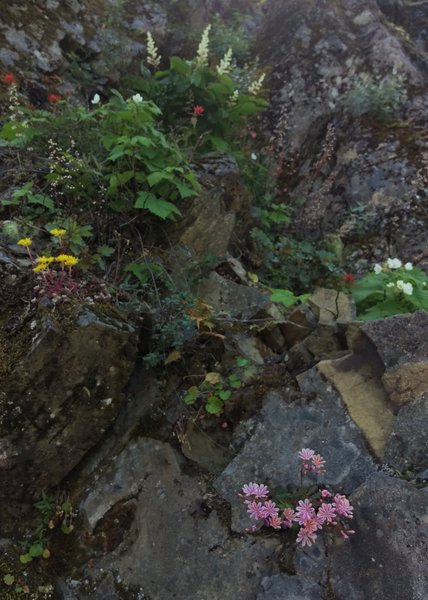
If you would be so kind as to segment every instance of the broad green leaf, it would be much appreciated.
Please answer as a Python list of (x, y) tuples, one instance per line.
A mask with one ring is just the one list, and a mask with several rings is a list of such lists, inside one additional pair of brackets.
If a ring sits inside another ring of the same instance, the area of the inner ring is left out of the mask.
[(171, 56), (173, 57), (170, 57), (170, 69), (174, 71), (183, 75), (185, 75), (189, 74), (191, 70), (189, 64), (180, 58), (175, 56)]
[(172, 218), (174, 214), (181, 214), (178, 208), (170, 202), (158, 198), (153, 194), (149, 192), (140, 192), (134, 206), (136, 208), (142, 208), (163, 219)]
[(223, 403), (221, 399), (219, 397), (215, 396), (209, 396), (205, 405), (205, 409), (208, 413), (216, 415), (219, 415), (221, 412), (223, 407)]
[(231, 397), (232, 393), (230, 390), (220, 390), (218, 393), (218, 395), (222, 401), (226, 401)]
[(10, 586), (15, 582), (15, 578), (14, 575), (10, 574), (8, 574), (3, 577), (3, 583), (4, 581), (5, 585)]
[(283, 305), (287, 308), (289, 308), (296, 304), (299, 300), (299, 297), (294, 294), (291, 290), (279, 289), (273, 289), (269, 299), (273, 302), (279, 303)]
[(43, 545), (39, 542), (36, 543), (31, 545), (29, 549), (29, 555), (34, 558), (34, 557), (38, 557), (42, 555), (43, 553)]
[(158, 171), (156, 172), (150, 173), (147, 177), (147, 181), (151, 188), (152, 187), (156, 185), (161, 181), (164, 180), (171, 180), (175, 177), (172, 174), (165, 171)]
[(185, 404), (191, 405), (192, 404), (196, 401), (199, 395), (199, 389), (195, 386), (193, 386), (189, 388), (184, 396), (183, 400), (184, 400)]

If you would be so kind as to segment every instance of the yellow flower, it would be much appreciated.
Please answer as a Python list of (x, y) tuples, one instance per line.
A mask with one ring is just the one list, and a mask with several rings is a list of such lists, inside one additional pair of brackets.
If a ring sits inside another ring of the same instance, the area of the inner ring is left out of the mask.
[(47, 265), (51, 264), (54, 260), (54, 258), (53, 257), (41, 256), (39, 257), (37, 257), (36, 262), (40, 264), (44, 264)]
[(18, 240), (17, 244), (24, 247), (28, 247), (32, 244), (32, 240), (29, 238), (23, 238), (19, 240)]
[(55, 237), (62, 237), (64, 234), (65, 236), (66, 231), (65, 229), (55, 228), (51, 230), (50, 229), (50, 234)]
[(40, 272), (47, 270), (49, 267), (49, 263), (42, 262), (37, 265), (37, 266), (33, 268), (33, 272), (37, 273)]
[(62, 254), (57, 256), (55, 260), (61, 263), (65, 266), (74, 266), (78, 263), (78, 259), (75, 257), (71, 255)]

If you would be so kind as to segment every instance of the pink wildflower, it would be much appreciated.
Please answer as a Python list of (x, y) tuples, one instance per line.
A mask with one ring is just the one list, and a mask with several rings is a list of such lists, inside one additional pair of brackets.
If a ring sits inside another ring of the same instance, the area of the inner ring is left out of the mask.
[(307, 498), (303, 501), (299, 501), (296, 510), (296, 515), (294, 520), (298, 522), (302, 526), (306, 521), (315, 517), (315, 511), (311, 503)]
[(332, 504), (328, 503), (324, 503), (318, 510), (317, 519), (320, 524), (327, 522), (329, 523), (333, 523), (336, 517), (336, 512), (335, 508)]
[(195, 105), (193, 108), (193, 115), (196, 117), (204, 116), (203, 115), (205, 111), (205, 107), (204, 107), (200, 105)]
[(330, 493), (327, 489), (323, 489), (321, 492), (321, 497), (323, 498), (327, 498), (332, 496), (331, 491)]
[(268, 526), (273, 528), (277, 530), (281, 528), (282, 523), (281, 518), (277, 515), (272, 515), (268, 520)]
[(297, 542), (302, 543), (302, 546), (306, 546), (304, 545), (311, 546), (316, 540), (317, 536), (314, 532), (306, 530), (305, 528), (301, 528), (298, 533), (297, 538)]
[(336, 494), (334, 497), (334, 501), (333, 505), (335, 508), (337, 514), (345, 517), (346, 518), (353, 519), (353, 508), (348, 499), (344, 495)]
[(311, 459), (312, 461), (313, 468), (316, 472), (317, 474), (321, 474), (325, 472), (324, 465), (325, 467), (325, 461), (322, 456), (318, 454), (319, 455), (313, 455)]
[(251, 518), (257, 520), (266, 518), (265, 517), (264, 508), (260, 502), (253, 501), (253, 502), (248, 503), (247, 511)]
[(49, 102), (53, 104), (55, 104), (61, 101), (62, 100), (61, 96), (51, 93), (53, 94), (49, 94), (48, 99)]
[(245, 484), (242, 489), (243, 494), (247, 497), (254, 496), (257, 498), (266, 498), (269, 494), (269, 490), (267, 486), (263, 484), (259, 484), (251, 482), (249, 484)]
[(291, 508), (287, 508), (283, 510), (284, 524), (287, 527), (291, 528), (292, 527), (292, 523), (295, 518), (295, 511)]
[(314, 450), (312, 450), (308, 448), (305, 448), (298, 452), (298, 454), (299, 458), (303, 461), (307, 461), (311, 460), (315, 453)]
[(320, 524), (317, 519), (318, 518), (311, 518), (306, 521), (304, 525), (304, 529), (309, 532), (312, 533), (322, 528)]
[(264, 518), (270, 518), (268, 517), (278, 516), (279, 509), (276, 505), (275, 502), (269, 500), (265, 502), (263, 508), (264, 514)]

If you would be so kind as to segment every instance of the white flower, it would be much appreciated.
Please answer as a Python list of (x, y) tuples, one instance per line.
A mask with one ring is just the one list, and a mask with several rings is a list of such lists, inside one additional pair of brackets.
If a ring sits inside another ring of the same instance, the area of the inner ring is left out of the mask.
[(257, 155), (255, 153), (251, 153), (251, 159), (255, 161), (256, 159), (257, 161)]
[(379, 264), (375, 264), (373, 269), (375, 273), (376, 274), (380, 274), (382, 271), (382, 266)]
[(404, 269), (408, 271), (414, 270), (413, 269), (413, 264), (411, 262), (407, 262), (406, 264), (405, 262)]
[(401, 267), (402, 265), (402, 261), (397, 258), (388, 258), (387, 260), (387, 264), (388, 268), (393, 269), (397, 269)]
[(99, 103), (101, 99), (98, 93), (96, 93), (93, 97), (91, 101), (91, 104), (95, 105)]
[(397, 288), (407, 295), (412, 295), (413, 291), (413, 286), (411, 283), (407, 283), (402, 280), (398, 280), (396, 283)]
[(138, 93), (132, 96), (132, 100), (135, 104), (139, 104), (143, 102), (143, 97)]
[(395, 286), (396, 285), (392, 282), (388, 282), (390, 283), (387, 283), (386, 287), (389, 288), (394, 288)]

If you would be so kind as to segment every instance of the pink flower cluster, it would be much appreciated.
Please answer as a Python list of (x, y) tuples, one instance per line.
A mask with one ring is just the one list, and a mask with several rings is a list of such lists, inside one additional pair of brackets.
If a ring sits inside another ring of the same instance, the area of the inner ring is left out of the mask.
[[(240, 496), (247, 508), (247, 512), (251, 518), (266, 526), (277, 530), (283, 528), (291, 528), (295, 523), (299, 528), (296, 540), (304, 546), (311, 546), (317, 539), (317, 532), (327, 526), (334, 527), (345, 539), (355, 531), (346, 528), (345, 519), (349, 520), (353, 518), (353, 508), (346, 496), (336, 493), (335, 495), (326, 488), (322, 488), (310, 497), (298, 501), (295, 509), (288, 507), (282, 510), (274, 501), (269, 499), (270, 491), (266, 485), (251, 482), (244, 485)], [(306, 448), (299, 451), (299, 457), (303, 462), (303, 468), (305, 472), (313, 471), (318, 474), (324, 471), (325, 461), (320, 455), (316, 455), (314, 451)], [(258, 526), (254, 525), (248, 531), (255, 532)]]
[(315, 451), (308, 448), (305, 448), (299, 451), (298, 455), (302, 462), (302, 469), (305, 474), (312, 471), (317, 475), (321, 475), (325, 473), (325, 461), (321, 455), (315, 453)]

